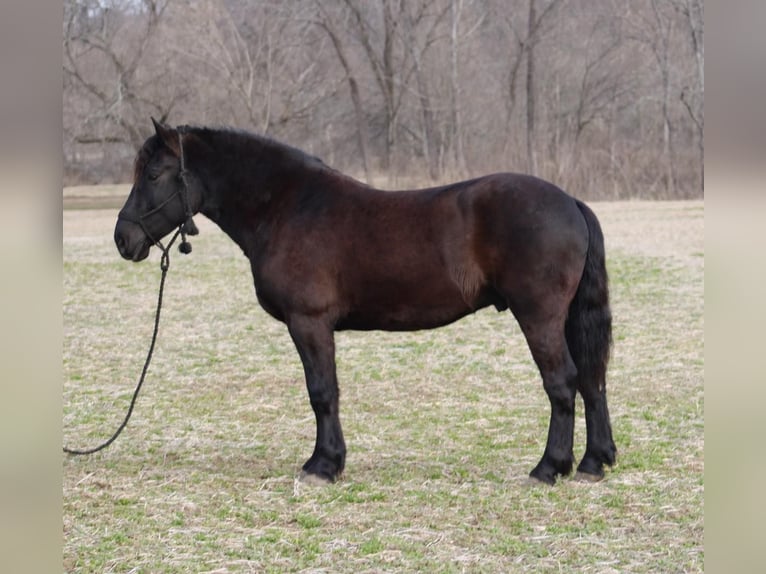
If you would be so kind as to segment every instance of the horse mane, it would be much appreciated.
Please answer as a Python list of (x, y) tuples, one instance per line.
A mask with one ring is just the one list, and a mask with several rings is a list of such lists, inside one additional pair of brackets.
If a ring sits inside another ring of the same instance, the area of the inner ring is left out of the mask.
[[(272, 186), (273, 181), (286, 181), (293, 177), (299, 177), (320, 172), (337, 172), (317, 157), (278, 140), (242, 129), (191, 125), (181, 125), (176, 128), (184, 136), (184, 152), (188, 168), (194, 170), (197, 166), (193, 158), (206, 158), (219, 174), (225, 174), (231, 190), (249, 190), (247, 194), (260, 203), (269, 200), (274, 193), (280, 193), (284, 188)], [(157, 135), (151, 135), (137, 153), (134, 165), (134, 183), (139, 181), (145, 168), (153, 156), (163, 145)]]
[(249, 155), (252, 159), (255, 155), (268, 157), (270, 161), (276, 161), (292, 167), (317, 168), (329, 168), (320, 158), (272, 138), (252, 132), (247, 130), (229, 127), (209, 127), (184, 125), (178, 127), (179, 131), (196, 134), (216, 149), (233, 145), (242, 146), (242, 153)]
[[(214, 127), (190, 125), (181, 125), (176, 128), (181, 132), (195, 135), (214, 149), (236, 148), (237, 153), (233, 154), (246, 164), (252, 162), (253, 158), (268, 157), (269, 168), (282, 166), (293, 169), (322, 169), (333, 170), (318, 157), (272, 138), (242, 129), (227, 127)], [(134, 161), (133, 172), (133, 181), (137, 182), (146, 166), (153, 155), (161, 146), (160, 141), (156, 135), (152, 135), (144, 143), (139, 150)]]

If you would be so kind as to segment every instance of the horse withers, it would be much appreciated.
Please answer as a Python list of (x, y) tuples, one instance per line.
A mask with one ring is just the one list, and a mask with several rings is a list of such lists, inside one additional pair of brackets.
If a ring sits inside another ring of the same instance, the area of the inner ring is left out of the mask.
[(334, 332), (346, 329), (404, 331), (441, 327), (487, 306), (511, 311), (522, 328), (552, 407), (545, 454), (529, 476), (547, 484), (572, 471), (575, 400), (578, 391), (584, 400), (587, 438), (585, 453), (577, 468), (579, 477), (598, 481), (616, 456), (607, 404), (606, 373), (611, 343), (611, 320), (603, 236), (598, 220), (588, 207), (550, 183), (531, 176), (501, 173), (436, 188), (391, 192), (374, 189), (328, 167), (318, 159), (286, 145), (244, 131), (184, 126), (172, 128), (154, 121), (156, 133), (147, 139), (136, 157), (133, 189), (118, 216), (114, 237), (121, 256), (136, 262), (146, 258), (151, 247), (176, 228), (193, 229), (192, 216), (200, 212), (214, 222), (239, 245), (250, 261), (258, 303), (272, 316), (285, 323), (300, 356), (317, 427), (315, 447), (300, 476), (307, 482), (334, 482), (344, 470), (346, 447), (339, 418), (339, 390), (336, 376)]

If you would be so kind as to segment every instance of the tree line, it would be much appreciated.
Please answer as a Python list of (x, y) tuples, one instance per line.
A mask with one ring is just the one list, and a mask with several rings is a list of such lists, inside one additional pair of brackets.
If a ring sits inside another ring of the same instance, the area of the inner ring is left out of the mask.
[(335, 167), (368, 182), (392, 188), (443, 182), (495, 171), (525, 171), (553, 181), (575, 195), (593, 199), (702, 197), (704, 184), (704, 59), (703, 0), (65, 0), (63, 27), (63, 145), (65, 183), (129, 182), (135, 151), (152, 131), (150, 116), (169, 123), (231, 126), (261, 133), (310, 152)]

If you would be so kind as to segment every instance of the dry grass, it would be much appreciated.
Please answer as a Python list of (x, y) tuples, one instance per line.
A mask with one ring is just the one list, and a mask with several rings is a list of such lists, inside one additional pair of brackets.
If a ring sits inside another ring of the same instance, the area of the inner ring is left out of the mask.
[[(620, 462), (601, 484), (591, 485), (563, 479), (554, 488), (526, 485), (526, 475), (542, 453), (547, 428), (548, 404), (519, 329), (509, 314), (488, 309), (444, 329), (417, 333), (342, 333), (337, 340), (343, 423), (349, 450), (345, 480), (324, 489), (302, 487), (293, 479), (313, 446), (313, 418), (303, 384), (301, 366), (284, 327), (264, 314), (255, 301), (248, 263), (234, 244), (204, 219), (191, 257), (173, 256), (158, 347), (132, 421), (113, 447), (92, 457), (64, 458), (64, 570), (71, 572), (576, 572), (701, 572), (703, 568), (703, 266), (703, 202), (594, 204), (606, 234), (615, 321), (615, 347), (609, 376), (611, 409)], [(89, 446), (106, 437), (118, 423), (127, 405), (148, 345), (159, 274), (157, 254), (140, 266), (121, 261), (111, 241), (115, 210), (64, 211), (64, 438), (69, 446)], [(580, 405), (575, 449), (584, 450), (584, 424)]]

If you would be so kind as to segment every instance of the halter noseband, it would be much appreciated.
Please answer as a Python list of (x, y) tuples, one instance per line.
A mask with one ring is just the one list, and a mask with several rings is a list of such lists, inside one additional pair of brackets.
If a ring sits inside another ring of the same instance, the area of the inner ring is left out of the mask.
[[(180, 168), (179, 177), (182, 183), (181, 189), (176, 191), (156, 207), (141, 215), (137, 218), (127, 217), (121, 213), (118, 218), (138, 224), (151, 242), (165, 254), (179, 232), (182, 238), (179, 247), (179, 251), (184, 254), (190, 254), (193, 248), (186, 238), (187, 235), (197, 235), (199, 231), (193, 220), (193, 214), (189, 199), (187, 178), (189, 173), (186, 169), (183, 148), (183, 132), (180, 128), (178, 132), (180, 160)], [(177, 232), (166, 248), (160, 240), (155, 238), (150, 232), (144, 220), (159, 212), (177, 196), (180, 196), (183, 205), (185, 220), (179, 224)]]

